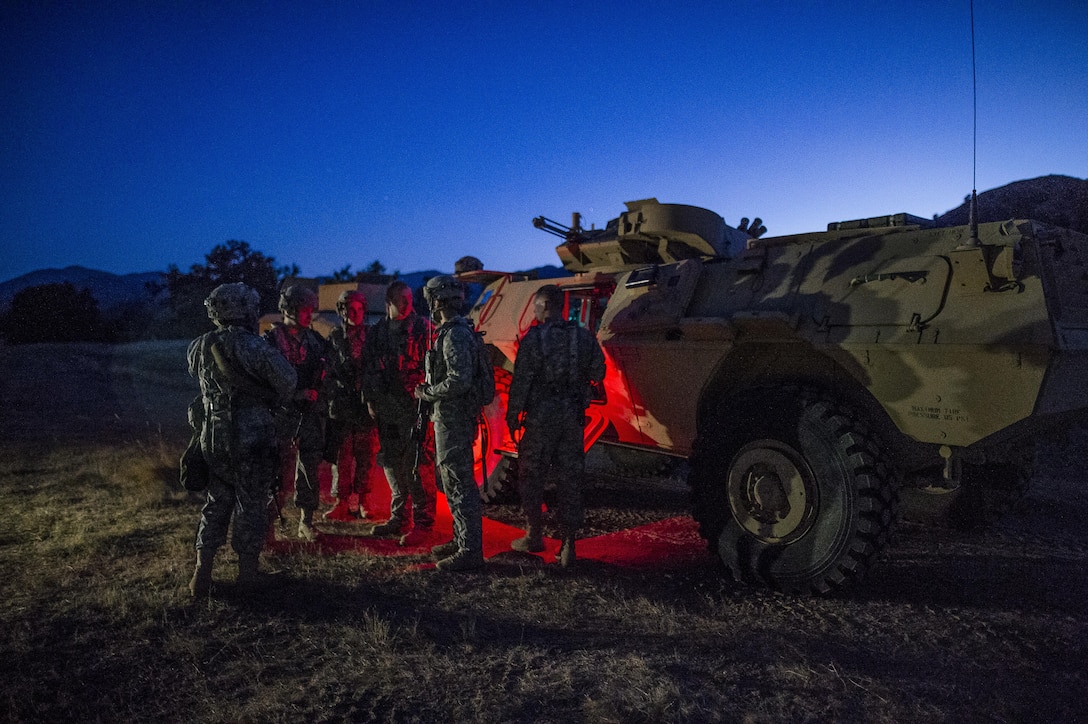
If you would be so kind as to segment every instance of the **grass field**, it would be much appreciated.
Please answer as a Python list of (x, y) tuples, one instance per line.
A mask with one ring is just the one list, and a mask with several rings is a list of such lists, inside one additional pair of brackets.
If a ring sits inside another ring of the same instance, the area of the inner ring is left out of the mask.
[[(284, 544), (263, 558), (276, 583), (254, 597), (233, 591), (233, 553), (220, 553), (212, 597), (194, 604), (185, 588), (193, 563), (192, 541), (201, 500), (176, 487), (177, 459), (186, 439), (185, 407), (196, 388), (184, 371), (183, 342), (115, 346), (51, 345), (0, 348), (0, 497), (4, 502), (0, 541), (0, 721), (431, 721), (656, 722), (661, 721), (1076, 722), (1088, 717), (1088, 495), (1085, 491), (1084, 439), (1053, 446), (1023, 508), (992, 530), (968, 532), (904, 524), (895, 543), (864, 584), (831, 598), (795, 598), (727, 586), (702, 550), (651, 566), (588, 560), (569, 573), (524, 556), (493, 556), (483, 573), (437, 574), (423, 554), (387, 555), (363, 549)], [(625, 481), (600, 473), (589, 514), (614, 521), (609, 499), (637, 524), (638, 488), (662, 481)]]

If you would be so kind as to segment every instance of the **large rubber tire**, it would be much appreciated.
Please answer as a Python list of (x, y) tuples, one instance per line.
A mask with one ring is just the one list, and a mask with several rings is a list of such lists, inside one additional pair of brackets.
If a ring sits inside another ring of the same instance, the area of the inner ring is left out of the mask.
[(861, 579), (889, 538), (898, 510), (896, 486), (878, 446), (868, 432), (832, 397), (807, 388), (762, 387), (718, 409), (701, 427), (692, 460), (689, 481), (692, 487), (694, 514), (704, 538), (736, 581), (791, 593), (828, 593)]
[(517, 458), (503, 456), (498, 461), (494, 469), (490, 471), (487, 479), (480, 488), (480, 497), (483, 502), (489, 504), (500, 504), (515, 503), (520, 499), (517, 483)]

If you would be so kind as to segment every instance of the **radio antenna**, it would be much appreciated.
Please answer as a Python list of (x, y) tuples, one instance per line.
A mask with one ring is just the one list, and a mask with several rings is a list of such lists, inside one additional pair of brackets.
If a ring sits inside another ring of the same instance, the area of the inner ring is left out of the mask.
[(972, 123), (973, 127), (972, 150), (972, 191), (969, 206), (969, 217), (968, 222), (970, 234), (967, 246), (979, 246), (978, 230), (977, 187), (977, 70), (975, 48), (975, 28), (973, 6), (973, 0), (970, 0), (971, 51), (972, 65)]

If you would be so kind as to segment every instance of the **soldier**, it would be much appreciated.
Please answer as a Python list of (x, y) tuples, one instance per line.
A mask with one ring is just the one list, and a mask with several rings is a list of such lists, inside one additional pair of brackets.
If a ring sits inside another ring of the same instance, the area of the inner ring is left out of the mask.
[(537, 290), (533, 300), (536, 324), (528, 330), (519, 345), (510, 389), (506, 418), (512, 437), (523, 427), (524, 432), (518, 448), (518, 467), (522, 504), (528, 527), (526, 535), (512, 542), (515, 551), (542, 552), (542, 498), (545, 478), (550, 477), (557, 485), (562, 543), (559, 563), (568, 568), (575, 562), (575, 536), (583, 521), (581, 485), (584, 468), (583, 430), (586, 410), (592, 396), (592, 385), (600, 385), (606, 370), (603, 353), (594, 335), (574, 322), (564, 320), (564, 294), (558, 286), (546, 285)]
[(483, 263), (477, 257), (466, 255), (458, 259), (454, 265), (454, 274), (462, 284), (465, 298), (461, 312), (462, 316), (468, 317), (483, 290), (483, 286), (478, 282), (462, 280), (461, 275), (483, 270)]
[(332, 492), (338, 503), (323, 517), (335, 521), (349, 521), (368, 517), (363, 505), (367, 491), (373, 453), (373, 423), (362, 396), (364, 367), (366, 355), (367, 334), (364, 322), (367, 309), (366, 295), (356, 290), (346, 290), (338, 297), (336, 308), (342, 325), (329, 334), (326, 361), (325, 387), (328, 404), (327, 449), (331, 454), (334, 470)]
[(210, 469), (210, 480), (196, 535), (197, 563), (189, 587), (193, 597), (205, 597), (210, 590), (213, 558), (218, 548), (225, 543), (232, 514), (234, 518), (232, 546), (239, 556), (237, 584), (250, 585), (257, 579), (258, 560), (267, 526), (267, 503), (276, 479), (275, 432), (270, 407), (288, 400), (296, 387), (296, 372), (285, 358), (255, 334), (259, 298), (256, 291), (239, 282), (217, 286), (204, 302), (217, 329), (194, 340), (187, 349), (188, 372), (199, 381), (202, 403), (193, 410), (199, 418), (201, 449)]
[(443, 275), (429, 280), (423, 290), (433, 317), (440, 324), (433, 349), (428, 352), (426, 363), (426, 383), (416, 388), (414, 397), (433, 404), (432, 419), (434, 426), (437, 466), (453, 520), (454, 540), (433, 549), (439, 570), (462, 571), (479, 568), (484, 565), (482, 541), (482, 514), (478, 487), (474, 477), (473, 445), (478, 417), (481, 409), (474, 379), (478, 340), (471, 323), (458, 313), (464, 302), (462, 286), (454, 277)]
[(325, 339), (310, 327), (318, 301), (315, 291), (300, 285), (291, 285), (281, 292), (278, 306), (284, 322), (274, 324), (264, 335), (265, 339), (282, 353), (297, 371), (296, 391), (288, 409), (291, 414), (283, 415), (278, 421), (283, 483), (295, 480), (294, 504), (301, 511), (297, 537), (312, 542), (316, 540), (317, 534), (313, 527), (313, 515), (319, 504), (318, 469), (322, 460), (324, 440), (323, 415), (319, 405), (319, 395), (324, 369)]
[[(414, 311), (412, 288), (402, 281), (393, 281), (386, 290), (386, 316), (375, 324), (369, 332), (367, 369), (364, 381), (364, 393), (370, 413), (377, 425), (380, 448), (378, 458), (391, 489), (391, 508), (389, 520), (373, 529), (375, 535), (401, 534), (400, 546), (417, 545), (428, 536), (434, 523), (435, 493), (433, 487), (426, 485), (420, 474), (420, 457), (430, 455), (425, 448), (426, 433), (425, 421), (420, 420), (420, 406), (413, 397), (413, 390), (424, 381), (424, 356), (429, 345), (432, 327), (428, 320)], [(412, 527), (406, 531), (409, 504), (412, 509)]]

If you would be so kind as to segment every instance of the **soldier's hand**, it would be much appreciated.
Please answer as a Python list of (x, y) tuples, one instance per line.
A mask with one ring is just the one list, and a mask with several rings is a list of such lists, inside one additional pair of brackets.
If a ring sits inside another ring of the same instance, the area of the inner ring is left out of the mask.
[(426, 392), (425, 394), (426, 386), (424, 385), (419, 385), (414, 389), (413, 393), (414, 399), (425, 400), (426, 398)]
[(519, 417), (516, 413), (509, 413), (506, 417), (506, 423), (512, 435), (522, 427)]
[(366, 406), (368, 413), (372, 420), (376, 420), (377, 416), (376, 411), (373, 404), (368, 402)]

